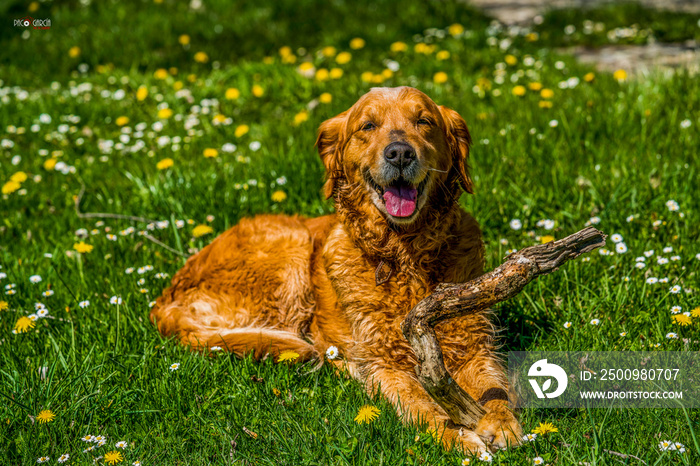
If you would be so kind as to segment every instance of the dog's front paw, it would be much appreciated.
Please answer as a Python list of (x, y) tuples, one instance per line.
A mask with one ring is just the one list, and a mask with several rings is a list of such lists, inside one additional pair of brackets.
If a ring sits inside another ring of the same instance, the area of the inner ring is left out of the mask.
[(454, 448), (460, 450), (465, 454), (478, 456), (488, 451), (488, 447), (484, 442), (474, 431), (463, 428), (451, 428), (446, 430), (442, 438), (445, 448), (448, 449)]
[(487, 412), (477, 425), (475, 432), (490, 448), (493, 451), (519, 445), (522, 441), (522, 428), (515, 415), (508, 407), (507, 402), (499, 400), (495, 400), (488, 402), (485, 406)]

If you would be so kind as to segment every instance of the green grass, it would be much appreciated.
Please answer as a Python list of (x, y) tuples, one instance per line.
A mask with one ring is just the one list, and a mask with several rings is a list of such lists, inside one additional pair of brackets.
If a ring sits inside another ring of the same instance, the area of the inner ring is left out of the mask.
[[(1, 295), (9, 308), (0, 312), (0, 464), (35, 464), (38, 457), (71, 454), (70, 464), (87, 465), (126, 439), (125, 464), (318, 464), (459, 464), (464, 456), (442, 450), (429, 435), (402, 424), (384, 399), (369, 399), (358, 383), (337, 377), (332, 369), (241, 360), (221, 354), (206, 358), (163, 339), (147, 320), (148, 305), (169, 282), (155, 274), (175, 274), (184, 259), (138, 234), (120, 235), (128, 226), (149, 233), (176, 251), (187, 253), (202, 246), (243, 217), (266, 211), (317, 216), (333, 211), (321, 194), (323, 170), (313, 147), (317, 125), (350, 106), (374, 84), (362, 81), (363, 72), (381, 73), (393, 59), (401, 68), (380, 85), (414, 85), (465, 117), (475, 142), (470, 163), (478, 192), (461, 200), (483, 226), (489, 269), (499, 264), (508, 249), (527, 247), (548, 233), (558, 238), (582, 228), (592, 216), (600, 217), (600, 230), (622, 234), (630, 252), (603, 256), (595, 252), (528, 286), (522, 295), (496, 308), (503, 350), (653, 350), (698, 350), (698, 317), (687, 328), (672, 324), (670, 307), (679, 304), (685, 312), (697, 307), (700, 240), (697, 151), (700, 101), (696, 78), (683, 73), (621, 82), (599, 72), (589, 84), (582, 77), (592, 70), (553, 53), (550, 42), (488, 29), (489, 20), (458, 3), (428, 2), (401, 8), (386, 0), (369, 11), (344, 2), (282, 2), (279, 11), (265, 2), (207, 2), (204, 12), (190, 13), (183, 2), (42, 3), (36, 17), (51, 16), (53, 27), (22, 40), (20, 29), (1, 29), (0, 186), (20, 170), (29, 176), (19, 189), (0, 198), (0, 285), (16, 284), (15, 293)], [(541, 455), (551, 464), (618, 464), (604, 449), (635, 455), (650, 464), (697, 464), (699, 410), (580, 410), (525, 410), (521, 417), (526, 433), (545, 420), (554, 423), (560, 431), (494, 457), (494, 464), (522, 465)], [(115, 213), (170, 221), (168, 228), (148, 230), (146, 222), (78, 217), (73, 204), (83, 185), (82, 211)], [(45, 303), (52, 318), (40, 319), (29, 333), (12, 334), (17, 318), (33, 313), (35, 302)], [(296, 67), (308, 59), (318, 68), (341, 68), (342, 78), (319, 81), (301, 76)], [(554, 91), (551, 108), (541, 108), (539, 91), (515, 97), (512, 88), (535, 81)], [(360, 406), (371, 403), (382, 409), (379, 419), (368, 426), (352, 422)], [(328, 45), (353, 53), (351, 62), (341, 65), (317, 52)], [(72, 250), (80, 228), (99, 230), (84, 240), (95, 249), (80, 256)], [(663, 438), (684, 443), (689, 451), (685, 455), (661, 453), (656, 445)], [(87, 454), (81, 436), (106, 434), (108, 444)], [(23, 16), (27, 8), (19, 2), (2, 7), (3, 21)], [(285, 65), (277, 51), (281, 46), (292, 46), (298, 62)], [(651, 248), (655, 253), (644, 270), (634, 268), (635, 258)], [(194, 239), (191, 230), (198, 224), (212, 225), (215, 234)], [(44, 168), (50, 159), (75, 167), (75, 174)], [(45, 425), (32, 420), (43, 409), (53, 410), (57, 419)], [(414, 52), (415, 38), (437, 46), (430, 55)], [(443, 30), (460, 22), (467, 32), (454, 38)], [(645, 276), (669, 277), (669, 284), (646, 285)], [(648, 17), (644, 9), (636, 16), (618, 14), (630, 24)], [(677, 282), (694, 293), (669, 294), (669, 287)], [(171, 107), (173, 116), (159, 121), (158, 105)], [(178, 69), (162, 80), (153, 75), (160, 67)], [(546, 217), (557, 224), (551, 232), (535, 225)], [(682, 259), (658, 266), (655, 257), (677, 255)], [(365, 48), (350, 50), (349, 39), (364, 37)], [(409, 44), (406, 52), (389, 51), (394, 40)], [(237, 101), (224, 98), (228, 87), (241, 90)], [(681, 14), (677, 19), (690, 29), (697, 18)], [(170, 157), (175, 165), (161, 172), (156, 163)], [(669, 199), (677, 200), (684, 217), (666, 207)], [(559, 82), (578, 77), (577, 86), (561, 90)], [(323, 93), (331, 94), (333, 102), (310, 105)], [(153, 265), (153, 271), (126, 273), (126, 268)], [(198, 50), (209, 54), (206, 64), (193, 61)], [(202, 156), (206, 147), (220, 150), (216, 159)], [(449, 77), (443, 85), (432, 81), (439, 70)], [(191, 35), (188, 49), (177, 42), (180, 34)], [(150, 91), (143, 101), (134, 96), (142, 85)], [(508, 228), (513, 218), (523, 221), (522, 231)], [(232, 120), (230, 124), (213, 124), (218, 113)], [(247, 124), (251, 131), (237, 138), (234, 130)], [(287, 195), (282, 203), (271, 200), (277, 190)], [(295, 116), (304, 110), (309, 118), (294, 125)], [(260, 98), (251, 93), (255, 83), (265, 90)], [(227, 142), (238, 146), (232, 154), (221, 150)], [(518, 59), (514, 66), (503, 63), (509, 53)], [(450, 51), (449, 59), (437, 60), (439, 50)], [(115, 294), (123, 297), (122, 305), (109, 304)], [(82, 53), (71, 59), (69, 50), (77, 45)], [(125, 115), (130, 121), (121, 128), (115, 122)], [(665, 339), (668, 332), (678, 332), (679, 340)], [(588, 324), (593, 317), (602, 319), (598, 328)], [(43, 278), (37, 285), (29, 281), (36, 273)], [(176, 220), (194, 220), (178, 229)], [(52, 122), (40, 123), (44, 112)]]

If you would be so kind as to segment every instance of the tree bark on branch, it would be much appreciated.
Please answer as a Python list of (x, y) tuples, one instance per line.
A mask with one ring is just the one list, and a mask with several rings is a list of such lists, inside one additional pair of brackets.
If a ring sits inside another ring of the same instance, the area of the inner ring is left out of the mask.
[(434, 330), (435, 325), (445, 320), (479, 312), (516, 295), (531, 281), (539, 276), (553, 272), (566, 262), (604, 245), (607, 236), (593, 227), (588, 227), (561, 240), (526, 248), (510, 255), (503, 264), (494, 270), (466, 283), (458, 284), (443, 283), (437, 286), (434, 292), (419, 302), (409, 313), (402, 324), (402, 332), (412, 347), (418, 359), (416, 372), (423, 387), (439, 405), (443, 407), (454, 423), (474, 428), (486, 411), (463, 389), (452, 378), (445, 368), (441, 349)]

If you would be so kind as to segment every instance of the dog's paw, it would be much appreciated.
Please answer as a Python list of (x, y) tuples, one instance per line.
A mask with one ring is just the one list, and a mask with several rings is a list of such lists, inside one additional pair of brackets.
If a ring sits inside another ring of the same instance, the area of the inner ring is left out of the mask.
[(456, 449), (465, 454), (478, 456), (488, 451), (488, 447), (480, 437), (473, 431), (466, 428), (450, 428), (445, 431), (442, 439), (445, 449)]
[(486, 404), (487, 412), (477, 425), (475, 432), (489, 447), (493, 451), (519, 445), (522, 441), (522, 428), (515, 415), (508, 407), (506, 402), (498, 400), (494, 400)]

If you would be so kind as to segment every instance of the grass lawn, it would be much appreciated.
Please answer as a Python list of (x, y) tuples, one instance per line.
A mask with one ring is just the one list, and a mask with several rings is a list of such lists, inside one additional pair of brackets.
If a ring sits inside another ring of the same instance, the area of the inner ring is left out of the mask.
[[(491, 270), (509, 251), (567, 235), (592, 222), (609, 235), (621, 234), (623, 247), (608, 240), (608, 255), (594, 252), (533, 283), (516, 298), (496, 308), (503, 350), (626, 350), (699, 351), (700, 329), (700, 231), (699, 158), (700, 89), (697, 76), (652, 74), (643, 78), (598, 73), (552, 51), (556, 45), (609, 43), (608, 31), (638, 23), (636, 30), (680, 40), (699, 36), (698, 15), (657, 15), (637, 6), (551, 13), (533, 30), (503, 28), (461, 2), (374, 2), (366, 8), (353, 2), (313, 0), (177, 2), (128, 1), (31, 2), (5, 2), (0, 8), (3, 25), (28, 15), (53, 21), (49, 31), (5, 26), (0, 36), (0, 464), (34, 464), (45, 455), (53, 465), (66, 453), (70, 464), (187, 465), (461, 464), (464, 454), (443, 451), (430, 435), (402, 424), (385, 399), (369, 399), (357, 382), (337, 377), (331, 367), (241, 360), (221, 353), (203, 357), (161, 337), (147, 319), (149, 307), (189, 255), (245, 216), (269, 212), (318, 216), (334, 210), (321, 194), (323, 168), (313, 147), (317, 125), (349, 107), (372, 86), (411, 85), (465, 117), (474, 139), (471, 164), (477, 192), (460, 200), (482, 225)], [(536, 456), (553, 465), (644, 464), (609, 454), (607, 450), (633, 455), (651, 465), (700, 463), (700, 410), (529, 410), (520, 416), (526, 433), (549, 421), (558, 429), (518, 448), (494, 455), (493, 464), (530, 465)], [(78, 216), (74, 202), (83, 189), (80, 210), (142, 217), (142, 221)], [(367, 403), (380, 408), (380, 418), (368, 425), (352, 421)], [(686, 452), (660, 450), (660, 440), (684, 443)], [(105, 444), (82, 441), (85, 435), (105, 436)], [(677, 323), (672, 307), (691, 314)], [(587, 18), (593, 23), (591, 34), (582, 33)], [(578, 32), (563, 32), (571, 23)]]

